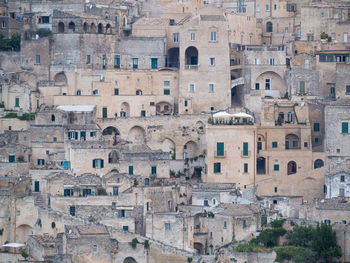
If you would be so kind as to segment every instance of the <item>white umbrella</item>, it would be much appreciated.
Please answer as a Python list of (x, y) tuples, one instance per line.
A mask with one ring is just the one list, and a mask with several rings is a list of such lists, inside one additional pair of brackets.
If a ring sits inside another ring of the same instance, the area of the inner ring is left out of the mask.
[(246, 113), (240, 112), (239, 113), (233, 114), (232, 115), (233, 117), (240, 118), (252, 118), (250, 119), (254, 118), (250, 115)]
[(27, 245), (20, 243), (9, 243), (1, 246), (4, 247), (8, 247), (13, 248), (24, 247)]
[(214, 118), (227, 118), (232, 117), (232, 115), (224, 111), (220, 111), (222, 112), (218, 112), (214, 114), (213, 115)]

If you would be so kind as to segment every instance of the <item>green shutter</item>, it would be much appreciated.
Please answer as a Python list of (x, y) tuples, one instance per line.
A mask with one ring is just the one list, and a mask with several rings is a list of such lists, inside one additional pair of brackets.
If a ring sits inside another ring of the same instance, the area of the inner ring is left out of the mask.
[(279, 164), (275, 164), (274, 167), (274, 171), (279, 171)]
[(157, 173), (157, 167), (156, 166), (152, 166), (151, 169), (152, 176), (153, 175)]
[(9, 157), (9, 162), (11, 163), (15, 162), (15, 156), (11, 155)]
[(272, 148), (277, 148), (278, 146), (278, 142), (272, 142)]
[(92, 160), (92, 167), (95, 168), (96, 168), (95, 160)]
[(244, 163), (244, 173), (248, 173), (248, 163)]
[(214, 163), (214, 173), (221, 173), (221, 164), (219, 161), (218, 163)]
[(224, 143), (222, 142), (218, 142), (217, 145), (217, 156), (224, 156)]
[(305, 81), (301, 81), (299, 82), (300, 86), (299, 84), (300, 89), (300, 93), (303, 94), (305, 93)]
[(102, 158), (101, 163), (101, 168), (104, 168), (104, 160)]
[(348, 122), (342, 122), (342, 133), (348, 133)]
[(133, 166), (129, 166), (129, 175), (133, 175), (134, 174), (133, 171)]
[(274, 190), (275, 193), (277, 193), (277, 187), (275, 187)]
[(314, 123), (314, 132), (319, 132), (320, 130), (320, 124), (318, 123)]
[(243, 145), (243, 156), (248, 156), (248, 142), (244, 142)]
[(123, 230), (126, 231), (128, 231), (128, 226), (123, 226)]
[(19, 98), (15, 98), (15, 107), (19, 107), (20, 106), (19, 103)]

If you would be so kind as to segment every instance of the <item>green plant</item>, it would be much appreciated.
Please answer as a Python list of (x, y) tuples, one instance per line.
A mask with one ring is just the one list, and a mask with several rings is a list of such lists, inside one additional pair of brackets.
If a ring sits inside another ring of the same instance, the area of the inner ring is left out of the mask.
[(139, 183), (138, 183), (137, 179), (134, 179), (134, 181), (133, 186), (136, 187), (137, 187)]
[(137, 239), (138, 238), (133, 238), (131, 242), (129, 242), (130, 246), (134, 249), (136, 249), (137, 245), (139, 242)]
[(273, 228), (278, 228), (282, 227), (284, 223), (286, 220), (287, 219), (277, 219), (275, 220), (270, 223)]
[(14, 112), (10, 112), (6, 114), (3, 118), (17, 118), (17, 116), (18, 118), (17, 113)]
[(52, 33), (50, 29), (46, 28), (41, 28), (37, 30), (36, 33), (37, 34), (38, 34), (40, 38), (49, 36)]
[(207, 120), (208, 124), (213, 124), (213, 119), (212, 118), (208, 118), (208, 122)]
[(288, 239), (290, 240), (290, 244), (294, 246), (299, 246), (304, 247), (311, 246), (312, 241), (313, 239), (314, 231), (315, 231), (313, 227), (309, 226), (295, 226), (292, 231), (288, 232)]
[(19, 33), (13, 33), (9, 39), (7, 39), (2, 35), (0, 33), (0, 51), (20, 51), (20, 48), (21, 38)]
[(284, 246), (282, 247), (275, 247), (274, 250), (276, 252), (277, 256), (276, 261), (281, 262), (285, 260), (290, 261), (292, 261), (296, 263), (308, 262), (312, 261), (313, 263), (315, 260), (315, 254), (311, 249), (302, 247), (288, 246)]
[(263, 230), (258, 237), (257, 237), (250, 242), (252, 242), (258, 244), (262, 244), (266, 247), (272, 247), (277, 246), (279, 237), (284, 235), (287, 231), (284, 229), (280, 227), (279, 228), (267, 229)]
[(170, 170), (169, 174), (171, 178), (172, 177), (175, 177), (176, 175), (175, 171), (174, 170)]
[(23, 120), (35, 120), (36, 113), (24, 113), (23, 115), (18, 117), (18, 119)]
[(143, 243), (145, 251), (146, 249), (147, 251), (150, 247), (149, 241), (147, 240), (146, 239)]
[(24, 156), (23, 155), (19, 155), (17, 158), (17, 162), (21, 163), (25, 162)]
[(3, 234), (4, 229), (2, 227), (0, 230), (0, 236), (4, 235)]
[(0, 108), (5, 108), (4, 102), (2, 100), (0, 103)]
[(288, 99), (289, 97), (289, 96), (288, 92), (285, 92), (284, 97), (284, 99)]
[(29, 256), (29, 255), (26, 250), (27, 249), (21, 249), (21, 256), (26, 260)]
[(322, 32), (320, 36), (321, 39), (328, 39), (328, 34), (327, 34), (324, 32)]
[(187, 259), (187, 263), (188, 261), (189, 263), (193, 261), (192, 257), (188, 257)]
[(171, 148), (172, 152), (171, 150), (171, 159), (174, 160), (176, 159), (176, 149), (175, 148)]
[(36, 222), (36, 223), (41, 229), (42, 225), (42, 222), (40, 218), (38, 218)]
[(104, 196), (108, 195), (106, 191), (107, 190), (103, 188), (99, 188), (98, 191), (98, 195), (103, 196)]

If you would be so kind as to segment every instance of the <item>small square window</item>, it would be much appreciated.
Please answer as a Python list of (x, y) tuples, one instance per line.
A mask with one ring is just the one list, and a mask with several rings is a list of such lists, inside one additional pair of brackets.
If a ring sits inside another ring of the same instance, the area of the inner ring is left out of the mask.
[(274, 167), (274, 171), (279, 171), (279, 164), (275, 164)]
[(24, 141), (27, 141), (27, 137), (25, 135), (23, 138)]
[(189, 87), (189, 92), (194, 93), (195, 91), (195, 85), (194, 84), (190, 84)]
[(164, 95), (170, 95), (170, 89), (164, 89)]
[(335, 150), (338, 152), (336, 153), (340, 153), (340, 149)]
[(317, 137), (316, 136), (314, 140), (316, 144), (317, 143), (319, 142), (319, 138)]
[(170, 81), (164, 81), (164, 87), (169, 87), (170, 85)]
[(170, 223), (165, 223), (165, 230), (169, 231), (170, 229)]
[(341, 176), (340, 180), (341, 182), (345, 182), (345, 176), (343, 176), (345, 175)]
[(209, 84), (209, 93), (214, 93), (214, 84)]
[(210, 59), (210, 66), (215, 66), (215, 59), (216, 58), (212, 57)]
[(114, 90), (114, 95), (119, 95), (119, 89), (117, 88), (115, 89)]
[(278, 146), (278, 142), (272, 142), (272, 148), (277, 148)]

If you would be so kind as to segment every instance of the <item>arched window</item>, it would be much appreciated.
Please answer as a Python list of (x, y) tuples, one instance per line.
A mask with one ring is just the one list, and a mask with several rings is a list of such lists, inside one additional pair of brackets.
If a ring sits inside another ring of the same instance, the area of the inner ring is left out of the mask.
[(54, 122), (55, 122), (55, 115), (53, 113), (51, 116), (51, 121)]
[(111, 34), (112, 33), (112, 29), (110, 24), (107, 24), (106, 27), (106, 32), (107, 34)]
[(323, 160), (319, 159), (318, 159), (314, 161), (314, 169), (320, 168), (324, 166), (324, 164)]
[(267, 22), (266, 25), (266, 32), (273, 32), (273, 26), (272, 22)]
[(292, 161), (291, 160), (288, 164), (287, 171), (287, 175), (295, 174), (297, 171), (297, 166), (296, 162)]
[(88, 31), (88, 24), (85, 22), (83, 25), (83, 29), (84, 33), (87, 33)]
[(81, 95), (81, 90), (77, 90), (76, 95), (79, 96)]
[(142, 95), (142, 90), (136, 90), (136, 95)]
[(60, 33), (64, 33), (65, 29), (64, 27), (65, 27), (63, 22), (59, 22), (58, 27), (58, 32)]
[(102, 23), (99, 23), (98, 26), (98, 33), (101, 34), (103, 33), (103, 27)]
[(69, 24), (69, 30), (74, 33), (75, 31), (75, 23), (71, 21)]

